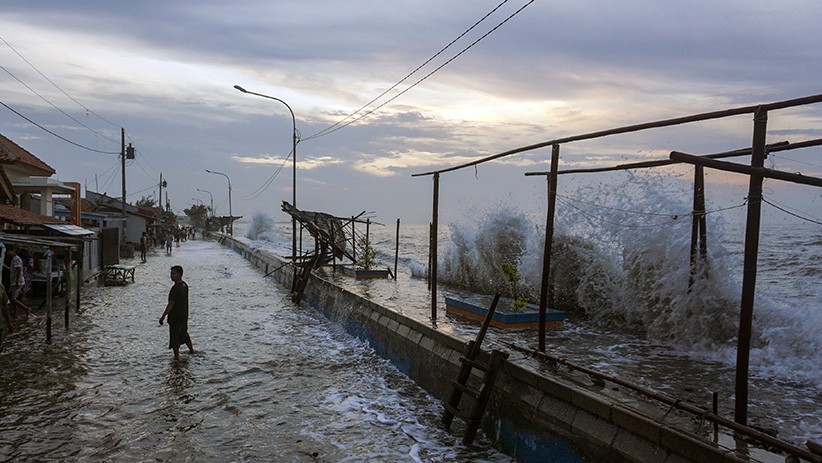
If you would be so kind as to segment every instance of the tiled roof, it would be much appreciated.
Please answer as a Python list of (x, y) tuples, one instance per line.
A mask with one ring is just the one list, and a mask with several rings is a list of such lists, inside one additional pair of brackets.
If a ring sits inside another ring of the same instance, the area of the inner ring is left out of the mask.
[(0, 204), (0, 223), (11, 223), (17, 225), (31, 225), (47, 223), (66, 223), (53, 217), (45, 216), (29, 211), (18, 208), (10, 205)]
[(34, 169), (40, 174), (47, 176), (53, 175), (56, 171), (50, 166), (0, 133), (0, 163), (5, 164), (21, 164)]
[[(92, 202), (84, 198), (81, 198), (81, 212), (95, 212), (97, 208)], [(75, 205), (73, 199), (65, 198), (53, 198), (53, 201), (63, 205), (70, 209)]]

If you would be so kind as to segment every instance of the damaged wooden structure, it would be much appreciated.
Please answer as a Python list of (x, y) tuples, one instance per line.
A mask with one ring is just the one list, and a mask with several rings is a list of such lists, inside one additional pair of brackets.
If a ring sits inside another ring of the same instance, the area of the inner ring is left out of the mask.
[[(336, 268), (336, 261), (348, 259), (353, 263), (357, 262), (356, 252), (357, 232), (354, 225), (365, 212), (350, 218), (341, 218), (323, 212), (301, 211), (288, 202), (283, 200), (282, 209), (300, 224), (300, 248), (292, 258), (295, 268), (294, 280), (292, 286), (292, 300), (299, 304), (311, 271), (330, 264)], [(305, 252), (302, 249), (302, 229), (306, 229), (314, 239), (314, 249)]]

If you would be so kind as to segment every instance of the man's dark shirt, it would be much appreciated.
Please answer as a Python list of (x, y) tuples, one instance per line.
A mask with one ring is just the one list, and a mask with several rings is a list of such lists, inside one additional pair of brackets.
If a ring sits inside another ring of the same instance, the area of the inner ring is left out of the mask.
[(168, 300), (170, 302), (175, 302), (172, 309), (168, 316), (168, 323), (171, 325), (183, 327), (187, 325), (189, 307), (188, 306), (188, 294), (189, 292), (187, 284), (183, 281), (179, 281), (172, 287), (169, 293)]

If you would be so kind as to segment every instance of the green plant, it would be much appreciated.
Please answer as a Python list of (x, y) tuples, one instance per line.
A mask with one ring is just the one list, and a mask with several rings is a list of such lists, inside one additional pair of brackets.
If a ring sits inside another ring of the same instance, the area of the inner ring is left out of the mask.
[(517, 287), (520, 280), (517, 267), (510, 263), (504, 261), (501, 265), (501, 269), (509, 283), (510, 287), (510, 296), (513, 300), (513, 311), (519, 311), (529, 302), (527, 297), (518, 295)]
[(375, 265), (376, 252), (370, 244), (368, 236), (363, 236), (358, 241), (358, 246), (361, 253), (357, 262), (357, 267), (362, 269), (369, 270)]

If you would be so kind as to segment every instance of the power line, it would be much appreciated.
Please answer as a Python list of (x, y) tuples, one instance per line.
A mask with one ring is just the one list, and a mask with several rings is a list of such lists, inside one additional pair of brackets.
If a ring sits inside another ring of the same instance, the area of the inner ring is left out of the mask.
[(314, 138), (318, 138), (355, 115), (394, 89), (422, 68), (440, 55), (491, 15), (504, 5), (508, 0), (503, 1), (470, 27), (459, 35), (444, 47), (396, 83), (373, 99), (336, 123), (305, 139), (310, 140)]
[[(489, 31), (484, 34), (447, 61), (430, 72), (407, 88), (383, 103), (356, 118), (338, 126), (335, 128), (324, 132), (322, 136), (328, 135), (352, 124), (371, 114), (376, 111), (395, 100), (406, 93), (456, 59), (507, 22), (529, 5), (535, 1), (531, 0), (521, 7)], [(305, 139), (308, 140), (319, 137), (319, 134)]]
[(31, 66), (34, 70), (55, 87), (62, 92), (62, 93), (88, 112), (96, 116), (100, 119), (116, 127), (121, 127), (121, 126), (110, 121), (96, 113), (78, 101), (66, 92), (59, 86), (44, 74), (20, 53), (8, 42), (4, 38), (0, 36), (0, 39), (25, 62)]
[(796, 213), (790, 211), (785, 208), (778, 206), (772, 202), (768, 200), (763, 197), (762, 201), (783, 212), (794, 217), (813, 223), (817, 224), (822, 225), (822, 221), (802, 216)]
[(266, 181), (263, 185), (253, 192), (248, 195), (243, 198), (247, 200), (252, 200), (260, 196), (264, 192), (265, 192), (282, 170), (286, 163), (291, 157), (293, 150), (283, 159), (282, 162), (275, 171)]
[(8, 70), (4, 66), (0, 65), (0, 69), (3, 70), (20, 83), (33, 93), (39, 97), (55, 109), (78, 124), (99, 136), (108, 140), (116, 143), (117, 141), (102, 134), (96, 131), (90, 127), (84, 124), (74, 117), (70, 115), (43, 96)]
[(52, 131), (37, 123), (32, 120), (9, 106), (0, 100), (0, 104), (27, 121), (32, 124), (52, 135), (64, 141), (83, 149), (94, 152), (105, 154), (115, 154), (119, 155), (121, 152), (111, 152), (99, 150), (85, 146), (70, 140)]

